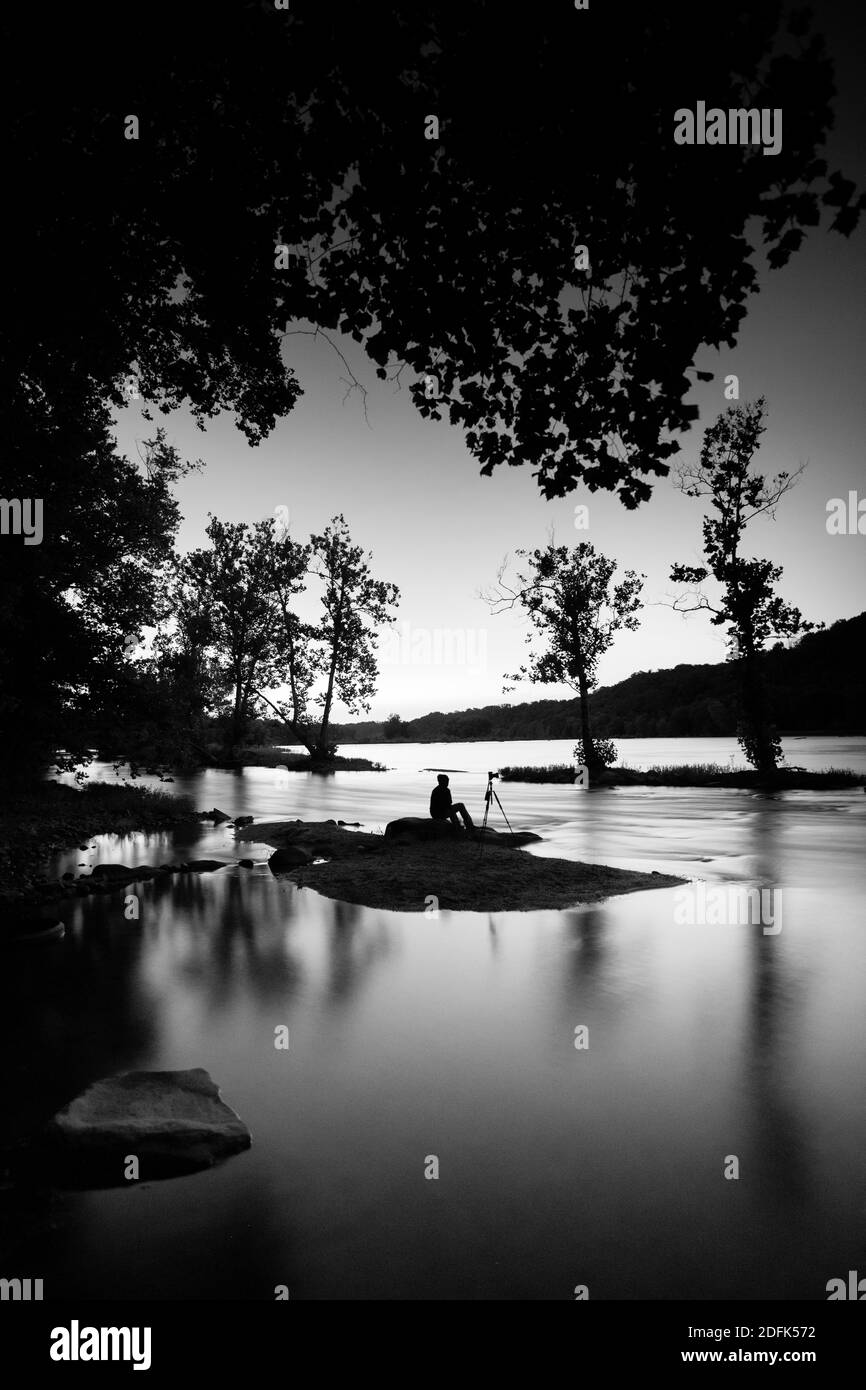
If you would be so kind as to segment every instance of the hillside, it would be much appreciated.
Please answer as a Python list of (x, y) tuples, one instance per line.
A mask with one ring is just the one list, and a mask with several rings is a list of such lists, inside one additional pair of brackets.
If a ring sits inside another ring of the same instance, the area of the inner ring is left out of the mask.
[[(825, 630), (805, 635), (794, 647), (772, 649), (761, 656), (778, 728), (784, 733), (863, 734), (866, 730), (866, 685), (862, 655), (866, 630), (865, 612), (850, 620), (840, 620)], [(601, 688), (590, 697), (595, 733), (598, 737), (734, 736), (737, 662), (698, 665), (681, 664), (672, 669), (637, 673), (613, 686)], [(493, 705), (449, 713), (433, 712), (386, 729), (382, 720), (332, 726), (338, 744), (378, 742), (388, 738), (417, 742), (574, 738), (578, 733), (577, 700), (541, 700), (514, 705)]]

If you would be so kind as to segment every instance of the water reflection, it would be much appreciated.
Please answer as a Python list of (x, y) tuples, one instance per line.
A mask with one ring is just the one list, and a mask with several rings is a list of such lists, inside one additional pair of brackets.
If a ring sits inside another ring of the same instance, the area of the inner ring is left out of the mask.
[[(724, 791), (626, 791), (578, 800), (570, 787), (509, 789), (508, 818), (546, 836), (538, 851), (643, 868), (674, 869), (712, 884), (764, 887), (783, 897), (783, 930), (766, 936), (759, 925), (678, 925), (672, 891), (639, 893), (559, 913), (396, 914), (333, 902), (268, 873), (266, 845), (237, 844), (225, 828), (196, 828), (196, 855), (231, 860), (248, 853), (258, 866), (141, 883), (139, 921), (124, 919), (122, 893), (64, 905), (69, 931), (59, 946), (22, 954), (0, 979), (0, 1039), (9, 1072), (5, 1132), (19, 1137), (98, 1076), (136, 1067), (206, 1066), (253, 1132), (252, 1151), (207, 1174), (129, 1189), (51, 1197), (51, 1224), (27, 1227), (25, 1247), (51, 1282), (52, 1294), (268, 1298), (285, 1282), (294, 1298), (567, 1298), (578, 1281), (600, 1298), (822, 1297), (827, 1278), (856, 1265), (866, 1124), (861, 1094), (866, 1035), (861, 1002), (866, 950), (861, 926), (863, 795), (766, 796)], [(284, 813), (348, 820), (390, 819), (415, 792), (408, 774), (304, 786)], [(269, 769), (197, 790), (196, 804), (274, 816)], [(90, 858), (151, 864), (189, 856), (166, 837), (101, 838)], [(440, 1156), (441, 1182), (423, 1180), (424, 1156)], [(740, 1180), (722, 1177), (727, 1154), (740, 1157)], [(289, 1051), (273, 1047), (278, 1024), (290, 1027)], [(589, 1049), (574, 1048), (576, 1026), (588, 1027)]]
[(578, 912), (564, 913), (564, 932), (567, 940), (571, 941), (572, 950), (568, 958), (569, 970), (573, 978), (590, 990), (598, 985), (606, 954), (604, 935), (604, 911), (597, 907), (590, 907)]
[(374, 921), (369, 920), (370, 915), (353, 904), (334, 902), (331, 906), (331, 920), (328, 932), (328, 965), (325, 997), (327, 1005), (332, 1009), (345, 1005), (364, 984), (370, 974), (394, 949), (394, 936), (382, 914)]
[(757, 1183), (766, 1202), (791, 1210), (807, 1210), (813, 1181), (802, 1118), (789, 1084), (792, 1049), (808, 1008), (808, 980), (796, 967), (787, 946), (786, 930), (792, 930), (784, 911), (793, 896), (780, 858), (778, 805), (776, 797), (765, 796), (757, 803), (752, 820), (754, 871), (758, 886), (772, 891), (774, 904), (783, 904), (780, 934), (765, 935), (762, 927), (753, 926), (748, 930), (750, 987), (744, 1041), (745, 1093), (750, 1097), (751, 1127)]

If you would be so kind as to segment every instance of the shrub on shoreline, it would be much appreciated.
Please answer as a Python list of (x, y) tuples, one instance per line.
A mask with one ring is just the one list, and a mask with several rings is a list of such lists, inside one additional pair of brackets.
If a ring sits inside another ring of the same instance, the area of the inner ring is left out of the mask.
[(287, 767), (289, 771), (315, 771), (319, 772), (340, 771), (387, 771), (387, 766), (364, 758), (345, 757), (337, 755), (325, 762), (315, 762), (308, 753), (291, 753), (277, 747), (253, 747), (248, 749), (244, 749), (239, 758), (239, 766)]

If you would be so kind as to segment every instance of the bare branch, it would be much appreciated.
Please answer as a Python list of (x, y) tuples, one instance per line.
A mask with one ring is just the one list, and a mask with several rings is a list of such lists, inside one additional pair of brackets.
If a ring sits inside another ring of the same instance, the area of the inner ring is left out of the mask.
[(794, 487), (805, 472), (806, 464), (802, 462), (793, 474), (787, 475), (778, 475), (773, 481), (772, 488), (762, 505), (757, 507), (754, 511), (743, 514), (743, 524), (763, 513), (769, 513), (775, 520), (775, 508), (783, 496)]
[(342, 351), (329, 335), (318, 326), (314, 329), (305, 330), (301, 329), (288, 330), (279, 336), (283, 338), (290, 336), (311, 336), (315, 338), (321, 336), (332, 348), (344, 365), (348, 374), (348, 379), (341, 377), (340, 381), (348, 386), (342, 402), (344, 404), (352, 392), (356, 390), (360, 393), (362, 398), (364, 418), (368, 428), (372, 429), (368, 416), (367, 403), (368, 390), (356, 377), (347, 359)]
[(720, 613), (722, 610), (712, 605), (703, 593), (698, 590), (688, 590), (674, 598), (670, 596), (663, 600), (648, 601), (646, 606), (660, 606), (668, 608), (675, 612), (686, 614), (694, 612), (703, 612)]

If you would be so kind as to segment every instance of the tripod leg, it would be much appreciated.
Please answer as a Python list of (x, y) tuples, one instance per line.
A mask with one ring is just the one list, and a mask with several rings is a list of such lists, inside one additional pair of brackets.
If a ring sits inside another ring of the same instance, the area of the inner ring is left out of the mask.
[(495, 797), (497, 805), (504, 818), (510, 832), (514, 834), (513, 828), (511, 826), (505, 813), (498, 795), (494, 792), (493, 794)]
[(479, 860), (483, 853), (484, 842), (483, 833), (487, 827), (491, 798), (489, 795), (485, 797), (485, 808), (481, 828), (479, 855)]

